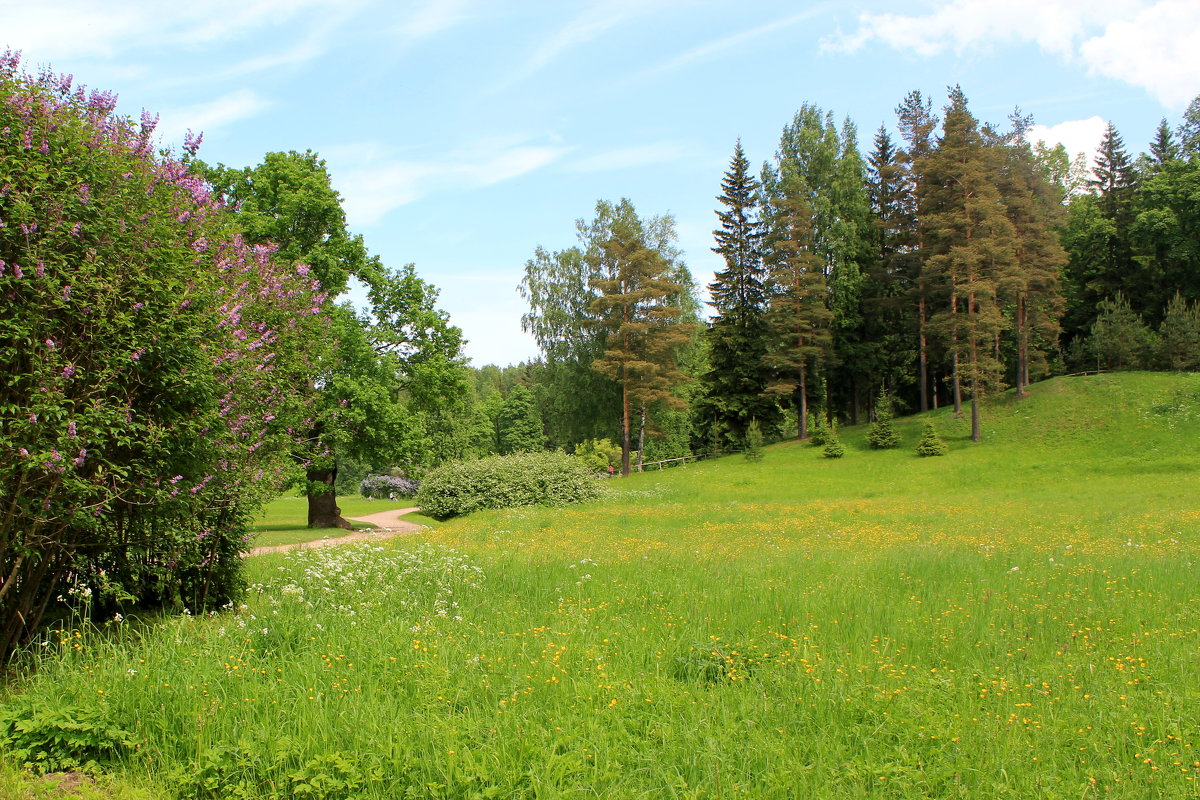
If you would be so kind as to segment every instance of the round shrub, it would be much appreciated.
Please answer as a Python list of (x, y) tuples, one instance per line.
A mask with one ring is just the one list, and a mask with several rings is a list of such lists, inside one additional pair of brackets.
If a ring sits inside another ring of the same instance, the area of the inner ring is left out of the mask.
[(494, 509), (536, 505), (555, 506), (586, 501), (600, 496), (602, 485), (584, 461), (560, 452), (537, 452), (488, 457), (478, 460), (445, 464), (429, 473), (422, 482), (415, 501), (425, 513), (440, 519), (466, 514), (483, 509)]

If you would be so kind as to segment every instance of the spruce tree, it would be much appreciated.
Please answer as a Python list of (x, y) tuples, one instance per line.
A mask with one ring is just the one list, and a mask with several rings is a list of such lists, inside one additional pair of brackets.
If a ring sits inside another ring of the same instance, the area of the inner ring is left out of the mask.
[(1200, 95), (1197, 95), (1190, 103), (1184, 113), (1182, 121), (1177, 130), (1180, 142), (1181, 158), (1186, 159), (1195, 159), (1200, 158)]
[(890, 449), (899, 447), (900, 439), (893, 423), (893, 416), (891, 399), (885, 390), (881, 389), (876, 401), (873, 420), (869, 428), (867, 437), (869, 445), (872, 449)]
[(845, 453), (845, 449), (838, 435), (836, 423), (831, 423), (826, 433), (823, 454), (825, 458), (838, 458), (843, 457)]
[(916, 449), (916, 454), (921, 457), (944, 456), (948, 451), (948, 446), (939, 436), (932, 420), (927, 418), (924, 423), (922, 437)]
[(1150, 158), (1156, 169), (1160, 168), (1170, 162), (1178, 160), (1181, 155), (1180, 147), (1176, 142), (1167, 120), (1163, 117), (1155, 134), (1155, 138), (1150, 145)]
[(696, 404), (696, 414), (702, 436), (709, 438), (715, 429), (730, 437), (729, 444), (738, 445), (743, 441), (750, 421), (756, 418), (767, 431), (777, 429), (781, 415), (776, 401), (765, 392), (771, 375), (765, 361), (769, 345), (769, 331), (766, 315), (768, 306), (763, 259), (763, 224), (760, 218), (758, 197), (759, 181), (750, 173), (749, 165), (739, 140), (722, 183), (722, 194), (717, 198), (724, 208), (716, 212), (722, 226), (714, 234), (717, 246), (712, 249), (724, 259), (725, 265), (708, 287), (716, 314), (707, 333), (709, 349), (709, 368), (703, 377), (701, 392)]
[(746, 460), (752, 462), (760, 462), (763, 458), (763, 436), (761, 428), (757, 420), (752, 420), (747, 429), (744, 445), (744, 455)]

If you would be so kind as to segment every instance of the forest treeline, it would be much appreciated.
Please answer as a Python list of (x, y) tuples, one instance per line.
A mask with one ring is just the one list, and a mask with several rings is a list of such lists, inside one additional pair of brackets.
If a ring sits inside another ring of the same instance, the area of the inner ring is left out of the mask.
[[(865, 420), (881, 391), (906, 413), (947, 406), (971, 415), (973, 436), (979, 439), (978, 398), (1053, 375), (1100, 369), (1192, 370), (1200, 367), (1200, 100), (1192, 103), (1176, 127), (1163, 120), (1145, 153), (1133, 157), (1111, 123), (1093, 159), (1031, 140), (1032, 118), (1015, 109), (1003, 125), (983, 124), (972, 114), (963, 90), (953, 86), (943, 109), (915, 90), (897, 105), (895, 131), (881, 124), (864, 157), (853, 121), (807, 104), (784, 126), (775, 155), (755, 170), (738, 142), (720, 187), (714, 249), (726, 262), (709, 287), (710, 310), (706, 315), (678, 250), (670, 217), (639, 218), (629, 201), (598, 203), (594, 219), (577, 222), (578, 245), (557, 252), (537, 247), (519, 289), (530, 306), (523, 323), (542, 349), (538, 360), (502, 369), (492, 366), (472, 370), (473, 431), (467, 451), (504, 453), (525, 448), (592, 448), (596, 439), (609, 440), (652, 460), (740, 447), (755, 420), (768, 437), (800, 436), (817, 415), (854, 424)], [(604, 313), (615, 282), (632, 303), (623, 328)], [(657, 272), (644, 270), (647, 255), (613, 246), (620, 224), (659, 262)], [(623, 352), (629, 358), (624, 378), (606, 365)], [(636, 357), (627, 352), (631, 325), (643, 341)]]

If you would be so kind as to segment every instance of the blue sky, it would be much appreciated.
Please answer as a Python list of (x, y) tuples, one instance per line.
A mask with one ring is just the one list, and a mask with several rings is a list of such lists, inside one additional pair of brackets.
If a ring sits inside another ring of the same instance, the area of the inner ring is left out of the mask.
[(142, 0), (0, 0), (0, 46), (23, 51), (27, 67), (49, 66), (93, 87), (115, 90), (124, 113), (158, 112), (163, 142), (179, 144), (188, 127), (206, 132), (201, 158), (234, 166), (257, 164), (268, 151), (313, 149), (325, 158), (354, 230), (392, 267), (410, 263), (441, 291), (441, 304), (466, 334), (472, 363), (513, 363), (536, 356), (536, 346), (519, 328), (524, 305), (515, 289), (537, 244), (557, 250), (574, 244), (574, 219), (590, 218), (597, 200), (629, 197), (642, 215), (674, 214), (688, 264), (701, 285), (720, 264), (710, 250), (720, 181), (738, 136), (755, 164), (771, 158), (782, 128), (806, 101), (856, 122), (864, 152), (879, 124), (893, 125), (893, 108), (915, 88), (943, 103), (946, 84), (961, 84), (978, 118), (1001, 123), (1016, 104), (1074, 151), (1091, 150), (1107, 119), (1115, 123), (1133, 154), (1144, 150), (1161, 117), (1174, 123), (1200, 88), (1200, 3), (1190, 0), (930, 0), (926, 2), (808, 3), (767, 0), (557, 0), (212, 0), (189, 4)]

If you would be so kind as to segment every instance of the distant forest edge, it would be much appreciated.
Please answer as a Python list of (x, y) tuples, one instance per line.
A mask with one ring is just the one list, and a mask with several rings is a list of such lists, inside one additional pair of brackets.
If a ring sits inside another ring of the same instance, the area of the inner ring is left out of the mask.
[(1015, 109), (1003, 127), (979, 123), (961, 89), (953, 86), (940, 116), (921, 92), (907, 94), (896, 110), (900, 142), (881, 125), (864, 160), (850, 119), (838, 126), (832, 113), (806, 104), (783, 129), (777, 152), (755, 173), (738, 141), (721, 185), (714, 249), (726, 262), (709, 288), (713, 315), (706, 325), (669, 216), (639, 219), (630, 201), (598, 203), (594, 219), (577, 222), (578, 245), (558, 252), (537, 247), (520, 288), (531, 308), (522, 321), (543, 352), (533, 363), (474, 370), (474, 401), (481, 414), (479, 450), (502, 453), (520, 447), (566, 448), (609, 438), (653, 460), (739, 447), (755, 421), (768, 437), (805, 436), (814, 416), (854, 423), (864, 422), (881, 391), (903, 412), (970, 404), (973, 438), (980, 438), (977, 400), (1011, 385), (1020, 395), (1031, 381), (1052, 375), (1099, 369), (1196, 370), (1200, 360), (1200, 99), (1194, 100), (1175, 129), (1163, 119), (1147, 152), (1133, 159), (1110, 123), (1090, 170), (1088, 157), (1029, 140), (1033, 119)]

